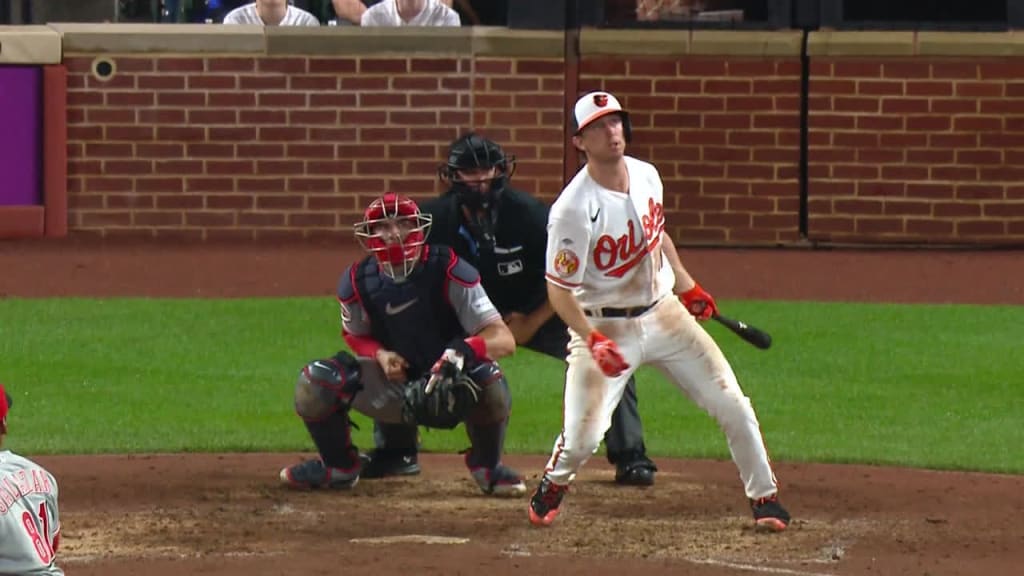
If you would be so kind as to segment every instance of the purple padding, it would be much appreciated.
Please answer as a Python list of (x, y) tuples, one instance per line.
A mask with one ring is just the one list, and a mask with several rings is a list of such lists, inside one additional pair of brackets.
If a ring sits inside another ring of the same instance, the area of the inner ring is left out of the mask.
[(26, 66), (0, 66), (0, 206), (25, 205), (41, 205), (41, 107), (42, 103), (41, 84), (42, 68)]

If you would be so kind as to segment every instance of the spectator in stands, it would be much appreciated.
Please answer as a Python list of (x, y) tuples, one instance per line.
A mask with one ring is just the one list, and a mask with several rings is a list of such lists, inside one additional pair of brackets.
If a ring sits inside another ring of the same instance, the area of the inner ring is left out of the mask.
[(461, 22), (457, 13), (445, 3), (439, 0), (384, 0), (365, 11), (361, 18), (361, 26), (393, 27), (406, 26), (461, 26)]
[(223, 24), (243, 24), (273, 26), (319, 26), (320, 22), (315, 16), (308, 12), (292, 5), (286, 0), (257, 0), (252, 3), (238, 7), (227, 14), (223, 19)]
[[(747, 18), (758, 19), (763, 19), (768, 16), (762, 14), (766, 6), (766, 1), (762, 0), (635, 0), (636, 11), (635, 16), (637, 21), (734, 21), (743, 20), (745, 13)], [(623, 4), (623, 0), (615, 0), (613, 4)]]
[(334, 11), (339, 25), (359, 25), (363, 14), (370, 7), (381, 2), (383, 0), (332, 0)]
[(700, 0), (636, 0), (636, 19), (641, 21), (680, 19), (690, 20), (703, 6), (704, 2)]

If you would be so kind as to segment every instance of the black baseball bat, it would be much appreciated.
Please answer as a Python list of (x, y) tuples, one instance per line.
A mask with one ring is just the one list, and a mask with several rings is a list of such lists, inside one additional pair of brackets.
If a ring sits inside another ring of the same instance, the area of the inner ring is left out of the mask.
[(728, 328), (744, 340), (756, 347), (760, 349), (767, 349), (771, 346), (772, 340), (770, 335), (766, 332), (741, 321), (726, 317), (719, 314), (713, 314), (712, 318)]

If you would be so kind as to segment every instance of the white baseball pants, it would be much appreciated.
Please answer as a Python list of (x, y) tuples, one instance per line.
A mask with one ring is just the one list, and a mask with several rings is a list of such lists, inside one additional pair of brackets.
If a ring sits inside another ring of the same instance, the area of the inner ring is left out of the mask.
[(563, 430), (556, 440), (546, 471), (547, 477), (556, 484), (565, 485), (571, 483), (577, 472), (597, 450), (606, 430), (610, 427), (612, 413), (620, 400), (629, 376), (643, 364), (655, 365), (689, 398), (716, 420), (726, 437), (733, 460), (737, 466), (747, 497), (754, 499), (769, 496), (777, 492), (777, 483), (772, 470), (756, 416), (749, 399), (742, 391), (728, 362), (714, 340), (685, 309), (676, 297), (666, 297), (650, 310), (635, 318), (591, 318), (594, 327), (616, 342), (630, 368), (618, 377), (606, 377), (593, 360), (584, 339), (570, 330), (568, 365), (563, 402)]

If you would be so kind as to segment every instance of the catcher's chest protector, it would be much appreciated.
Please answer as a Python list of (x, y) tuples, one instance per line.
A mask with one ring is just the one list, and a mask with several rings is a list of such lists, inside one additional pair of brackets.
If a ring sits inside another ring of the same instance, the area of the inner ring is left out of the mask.
[(410, 363), (408, 374), (412, 377), (426, 372), (442, 354), (448, 342), (457, 337), (465, 336), (464, 331), (447, 298), (447, 272), (451, 262), (451, 252), (430, 247), (426, 257), (404, 283), (396, 283), (381, 274), (375, 258), (371, 257), (360, 263), (355, 275), (355, 285), (359, 298), (371, 321), (372, 336), (386, 348), (395, 351)]

